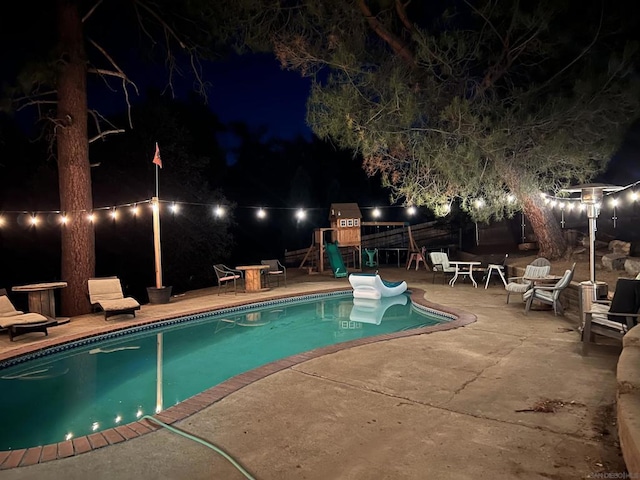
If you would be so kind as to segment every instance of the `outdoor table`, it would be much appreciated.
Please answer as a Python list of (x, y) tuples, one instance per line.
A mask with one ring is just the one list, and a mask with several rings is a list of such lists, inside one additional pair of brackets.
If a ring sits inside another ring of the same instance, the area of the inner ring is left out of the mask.
[(476, 266), (481, 265), (481, 262), (477, 261), (450, 261), (449, 264), (455, 267), (455, 273), (453, 277), (449, 282), (449, 285), (453, 287), (458, 277), (466, 275), (470, 278), (473, 284), (474, 288), (477, 288), (477, 283), (473, 277), (473, 267)]
[(13, 287), (11, 291), (18, 292), (28, 292), (28, 303), (30, 312), (38, 313), (56, 319), (56, 314), (54, 290), (67, 287), (67, 282), (52, 282), (46, 283), (31, 284)]
[(235, 269), (240, 270), (245, 272), (245, 291), (248, 292), (265, 291), (270, 289), (267, 288), (263, 288), (261, 281), (261, 274), (262, 270), (268, 270), (270, 265), (245, 265), (243, 266), (237, 266)]

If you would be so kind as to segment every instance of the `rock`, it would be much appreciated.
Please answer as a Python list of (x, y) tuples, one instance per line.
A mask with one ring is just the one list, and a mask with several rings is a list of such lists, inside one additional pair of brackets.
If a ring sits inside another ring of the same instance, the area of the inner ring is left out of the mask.
[(636, 257), (628, 257), (624, 264), (624, 269), (630, 276), (635, 277), (640, 271), (640, 258)]
[(610, 271), (617, 270), (625, 270), (625, 262), (628, 257), (625, 255), (617, 253), (604, 254), (602, 258), (602, 263), (605, 268)]
[(631, 242), (626, 242), (619, 240), (612, 240), (608, 245), (608, 250), (615, 254), (621, 254), (626, 256), (630, 256), (631, 246)]

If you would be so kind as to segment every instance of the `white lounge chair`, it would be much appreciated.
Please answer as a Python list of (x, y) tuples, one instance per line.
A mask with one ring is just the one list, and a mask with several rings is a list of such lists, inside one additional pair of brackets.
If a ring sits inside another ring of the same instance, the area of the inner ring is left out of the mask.
[(12, 342), (16, 336), (31, 332), (43, 332), (47, 337), (48, 333), (47, 328), (59, 324), (56, 320), (37, 313), (25, 313), (15, 309), (12, 303), (9, 299), (4, 289), (0, 289), (0, 329), (6, 329)]
[(105, 315), (105, 320), (111, 316), (122, 314), (132, 314), (135, 318), (135, 311), (140, 309), (140, 304), (132, 297), (124, 297), (120, 281), (117, 277), (110, 277), (106, 278), (93, 278), (88, 280), (88, 286), (90, 303), (93, 307), (104, 311)]

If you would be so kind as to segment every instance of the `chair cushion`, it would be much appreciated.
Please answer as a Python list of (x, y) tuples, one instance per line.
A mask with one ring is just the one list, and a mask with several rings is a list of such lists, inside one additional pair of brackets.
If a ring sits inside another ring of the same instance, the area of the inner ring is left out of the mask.
[(49, 322), (50, 320), (44, 316), (40, 314), (36, 313), (26, 313), (10, 316), (6, 316), (0, 317), (0, 327), (5, 328), (13, 325), (17, 325)]
[(89, 295), (91, 304), (100, 303), (105, 300), (116, 300), (124, 298), (119, 278), (104, 278), (102, 279), (90, 279), (88, 282)]
[(240, 278), (240, 276), (238, 275), (231, 275), (227, 276), (219, 278), (219, 281), (223, 282), (224, 281), (228, 281)]
[(506, 285), (506, 290), (512, 293), (524, 293), (531, 289), (532, 285), (528, 283), (521, 283), (511, 282)]
[(23, 313), (16, 310), (11, 302), (6, 295), (0, 295), (0, 316), (9, 316), (18, 314)]
[(115, 311), (131, 309), (136, 309), (141, 306), (134, 298), (130, 297), (120, 299), (112, 300), (103, 300), (98, 303), (103, 310), (108, 311)]

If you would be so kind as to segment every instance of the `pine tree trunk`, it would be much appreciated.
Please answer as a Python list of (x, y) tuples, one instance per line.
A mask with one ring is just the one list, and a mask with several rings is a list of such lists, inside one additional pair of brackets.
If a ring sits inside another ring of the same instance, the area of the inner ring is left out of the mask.
[(539, 255), (550, 260), (555, 260), (560, 258), (564, 255), (566, 248), (566, 240), (565, 240), (558, 222), (551, 210), (540, 196), (535, 195), (527, 197), (523, 200), (523, 211), (529, 221), (536, 236), (539, 248)]
[(95, 274), (95, 240), (92, 222), (87, 221), (87, 216), (92, 209), (91, 179), (88, 152), (87, 119), (87, 88), (86, 84), (87, 70), (82, 23), (77, 2), (72, 0), (58, 0), (59, 53), (58, 90), (58, 109), (56, 134), (60, 199), (61, 210), (67, 217), (67, 223), (61, 228), (62, 279), (68, 283), (68, 287), (62, 290), (61, 312), (65, 315), (72, 316), (89, 313), (90, 307), (87, 296), (87, 280)]

